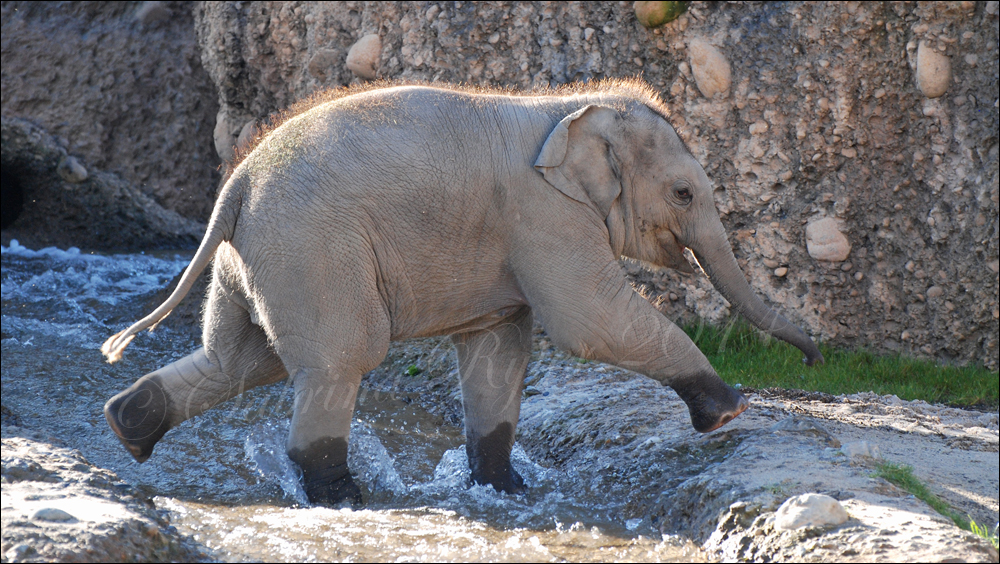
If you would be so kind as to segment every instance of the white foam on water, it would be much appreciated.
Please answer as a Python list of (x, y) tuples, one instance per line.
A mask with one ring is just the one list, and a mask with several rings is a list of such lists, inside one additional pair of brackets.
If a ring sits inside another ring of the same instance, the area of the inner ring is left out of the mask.
[[(445, 451), (434, 471), (433, 479), (408, 485), (396, 470), (394, 458), (389, 454), (373, 428), (365, 421), (355, 420), (352, 425), (348, 457), (349, 467), (359, 485), (368, 491), (367, 507), (418, 507), (452, 511), (467, 517), (478, 515), (500, 515), (508, 525), (519, 527), (561, 527), (556, 515), (571, 522), (586, 516), (588, 510), (602, 508), (592, 500), (578, 500), (569, 493), (580, 489), (575, 477), (567, 473), (544, 468), (533, 461), (519, 444), (515, 444), (511, 457), (513, 467), (524, 479), (529, 491), (528, 495), (514, 495), (498, 492), (492, 486), (472, 484), (465, 445)], [(287, 420), (259, 422), (247, 437), (244, 446), (247, 463), (264, 481), (278, 486), (286, 499), (303, 506), (310, 506), (300, 482), (301, 474), (297, 466), (289, 460), (284, 447), (290, 425)]]
[(404, 495), (408, 490), (395, 467), (393, 459), (368, 423), (355, 419), (352, 423), (348, 451), (348, 466), (355, 474), (359, 482), (377, 497), (396, 497)]
[(286, 498), (301, 505), (310, 505), (301, 483), (301, 471), (288, 457), (286, 451), (286, 442), (288, 434), (288, 421), (262, 421), (253, 428), (244, 441), (244, 453), (249, 466), (266, 482), (276, 484), (282, 491)]
[[(103, 341), (118, 328), (109, 326), (103, 321), (114, 308), (126, 300), (154, 293), (168, 284), (189, 262), (180, 256), (169, 259), (140, 255), (110, 255), (82, 254), (76, 247), (63, 250), (51, 246), (38, 251), (29, 249), (12, 240), (10, 246), (0, 246), (4, 266), (0, 286), (0, 297), (5, 305), (3, 320), (4, 331), (22, 345), (29, 346), (37, 336), (56, 337), (73, 346), (98, 349)], [(128, 325), (124, 319), (119, 325)]]
[(95, 300), (100, 303), (114, 305), (126, 298), (157, 291), (163, 287), (186, 267), (189, 260), (178, 255), (169, 259), (138, 254), (122, 255), (110, 255), (84, 254), (74, 247), (64, 251), (54, 247), (33, 251), (20, 245), (13, 239), (9, 247), (0, 246), (0, 255), (9, 260), (20, 259), (25, 261), (42, 262), (47, 270), (20, 281), (23, 276), (15, 277), (4, 275), (0, 293), (5, 300), (12, 299), (29, 302), (61, 298), (76, 303), (88, 310), (85, 300)]
[[(244, 452), (249, 466), (263, 479), (280, 487), (286, 498), (302, 505), (309, 505), (308, 499), (301, 485), (301, 470), (288, 458), (285, 447), (289, 429), (289, 421), (263, 421), (254, 426), (244, 443)], [(369, 425), (362, 421), (354, 420), (352, 424), (348, 453), (348, 465), (360, 485), (379, 498), (392, 498), (405, 495), (408, 489), (394, 467), (394, 461)]]
[(21, 335), (21, 339), (11, 338), (11, 341), (26, 347), (34, 346), (34, 336), (39, 335), (56, 336), (70, 344), (80, 348), (98, 350), (107, 336), (104, 331), (98, 331), (93, 324), (83, 323), (61, 323), (4, 315), (0, 317), (5, 332)]

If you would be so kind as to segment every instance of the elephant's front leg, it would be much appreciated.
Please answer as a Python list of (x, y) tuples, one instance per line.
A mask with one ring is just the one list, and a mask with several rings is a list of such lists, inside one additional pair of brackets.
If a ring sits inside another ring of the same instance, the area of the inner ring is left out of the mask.
[[(673, 388), (688, 406), (693, 427), (700, 432), (710, 432), (726, 424), (748, 408), (749, 404), (744, 396), (723, 381), (684, 331), (668, 320), (630, 287), (617, 260), (609, 251), (605, 233), (601, 248), (595, 240), (588, 254), (546, 253), (543, 247), (532, 248), (518, 278), (533, 310), (556, 345), (578, 356), (611, 364), (647, 375)], [(576, 248), (586, 249), (586, 240), (581, 234)], [(551, 234), (550, 240), (558, 240), (556, 234)], [(564, 280), (574, 280), (575, 284), (566, 284)], [(572, 232), (568, 226), (563, 231)]]
[(523, 493), (525, 489), (523, 478), (512, 468), (510, 460), (520, 408), (521, 389), (531, 350), (532, 314), (528, 307), (518, 309), (499, 324), (489, 329), (452, 336), (458, 355), (467, 442), (466, 447), (473, 481), (478, 484), (491, 485), (498, 491), (510, 493)]

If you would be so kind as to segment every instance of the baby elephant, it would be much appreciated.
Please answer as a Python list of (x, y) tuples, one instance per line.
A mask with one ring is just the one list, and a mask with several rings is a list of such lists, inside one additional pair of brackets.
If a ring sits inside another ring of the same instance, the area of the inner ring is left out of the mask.
[(362, 375), (380, 365), (392, 341), (449, 334), (457, 349), (471, 479), (504, 492), (524, 492), (524, 482), (510, 465), (523, 379), (530, 354), (533, 317), (537, 317), (555, 345), (575, 355), (637, 371), (672, 387), (687, 404), (694, 429), (705, 433), (726, 424), (749, 406), (744, 396), (723, 382), (691, 340), (629, 286), (618, 260), (621, 255), (689, 272), (683, 250), (689, 248), (720, 293), (757, 327), (800, 348), (810, 365), (823, 360), (813, 341), (757, 298), (738, 267), (715, 207), (710, 180), (668, 122), (666, 108), (656, 94), (642, 82), (610, 81), (537, 95), (464, 90), (452, 87), (402, 86), (350, 92), (297, 113), (269, 132), (237, 166), (221, 192), (202, 244), (171, 297), (144, 319), (109, 339), (101, 350), (112, 363), (139, 331), (156, 325), (184, 298), (198, 274), (214, 259), (212, 282), (205, 309), (203, 348), (138, 380), (105, 404), (106, 419), (129, 451), (141, 463), (167, 430), (244, 390), (292, 377), (295, 397), (287, 455), (302, 468), (305, 492), (314, 504), (360, 503), (360, 493), (347, 467), (348, 433)]

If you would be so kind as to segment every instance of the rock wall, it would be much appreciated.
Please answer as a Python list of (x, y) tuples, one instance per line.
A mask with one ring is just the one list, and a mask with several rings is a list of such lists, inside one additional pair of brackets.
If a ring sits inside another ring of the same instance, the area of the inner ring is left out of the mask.
[[(315, 91), (373, 77), (526, 87), (639, 75), (664, 94), (676, 126), (717, 185), (717, 202), (742, 267), (754, 287), (795, 321), (829, 343), (997, 367), (998, 333), (998, 65), (997, 2), (893, 3), (693, 3), (687, 15), (653, 31), (637, 23), (631, 3), (342, 2), (326, 3), (221, 2), (200, 4), (194, 15), (204, 65), (220, 91), (215, 143), (225, 157), (253, 122)], [(693, 312), (717, 321), (728, 314), (728, 306), (702, 278), (635, 271), (639, 281), (669, 316), (685, 319)]]
[(13, 240), (36, 250), (50, 245), (65, 248), (133, 250), (194, 248), (204, 234), (204, 225), (161, 206), (134, 185), (123, 180), (116, 174), (94, 169), (68, 153), (58, 140), (30, 121), (6, 116), (0, 125), (0, 168), (3, 172), (3, 229), (0, 240), (6, 246)]
[(219, 179), (218, 161), (212, 149), (212, 133), (218, 108), (214, 86), (202, 67), (193, 27), (192, 2), (64, 2), (60, 3), (4, 2), (2, 6), (2, 79), (0, 83), (2, 116), (28, 119), (55, 136), (71, 155), (81, 158), (90, 167), (114, 173), (167, 208), (197, 220), (205, 220), (210, 213)]
[[(318, 90), (373, 78), (485, 84), (523, 88), (638, 74), (664, 94), (676, 126), (717, 185), (717, 203), (740, 261), (753, 286), (797, 323), (827, 342), (997, 367), (1000, 270), (998, 259), (998, 42), (996, 2), (894, 3), (692, 3), (687, 15), (652, 31), (637, 22), (631, 3), (305, 2), (178, 2), (34, 4), (2, 3), (2, 115), (27, 119), (55, 135), (57, 143), (89, 169), (111, 171), (165, 207), (197, 220), (207, 217), (218, 181), (218, 166), (256, 121)], [(649, 271), (627, 263), (640, 288), (672, 319), (721, 321), (729, 315), (729, 306), (702, 277)]]

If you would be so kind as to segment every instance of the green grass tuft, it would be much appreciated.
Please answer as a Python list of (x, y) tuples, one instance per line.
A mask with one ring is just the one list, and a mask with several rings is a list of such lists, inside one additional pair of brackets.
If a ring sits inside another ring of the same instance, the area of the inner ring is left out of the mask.
[(963, 517), (952, 509), (953, 508), (930, 491), (924, 483), (914, 476), (912, 467), (905, 465), (900, 465), (890, 462), (883, 462), (876, 466), (875, 475), (881, 477), (925, 502), (937, 512), (950, 519), (959, 527), (966, 530), (970, 530), (970, 520)]
[(960, 528), (971, 532), (989, 541), (994, 548), (998, 548), (998, 532), (997, 528), (990, 534), (988, 527), (977, 524), (974, 520), (963, 516), (957, 512), (953, 508), (930, 491), (924, 483), (914, 476), (912, 467), (888, 462), (883, 462), (876, 466), (875, 475), (882, 478), (908, 492), (926, 503), (940, 514), (950, 519)]
[(763, 334), (742, 320), (735, 320), (721, 328), (705, 324), (689, 326), (685, 330), (707, 357), (720, 376), (728, 383), (757, 388), (774, 387), (822, 392), (837, 395), (870, 392), (882, 395), (894, 395), (905, 400), (918, 400), (955, 405), (977, 405), (996, 406), (1000, 401), (1000, 383), (996, 373), (980, 367), (962, 367), (942, 366), (931, 362), (898, 356), (881, 356), (865, 351), (855, 352), (831, 348), (821, 344), (820, 349), (827, 362), (822, 366), (808, 367), (802, 363), (803, 354), (792, 346)]
[(988, 540), (996, 550), (1000, 550), (1000, 524), (995, 528), (991, 535), (987, 526), (977, 524), (974, 520), (970, 520), (970, 531), (979, 536)]

